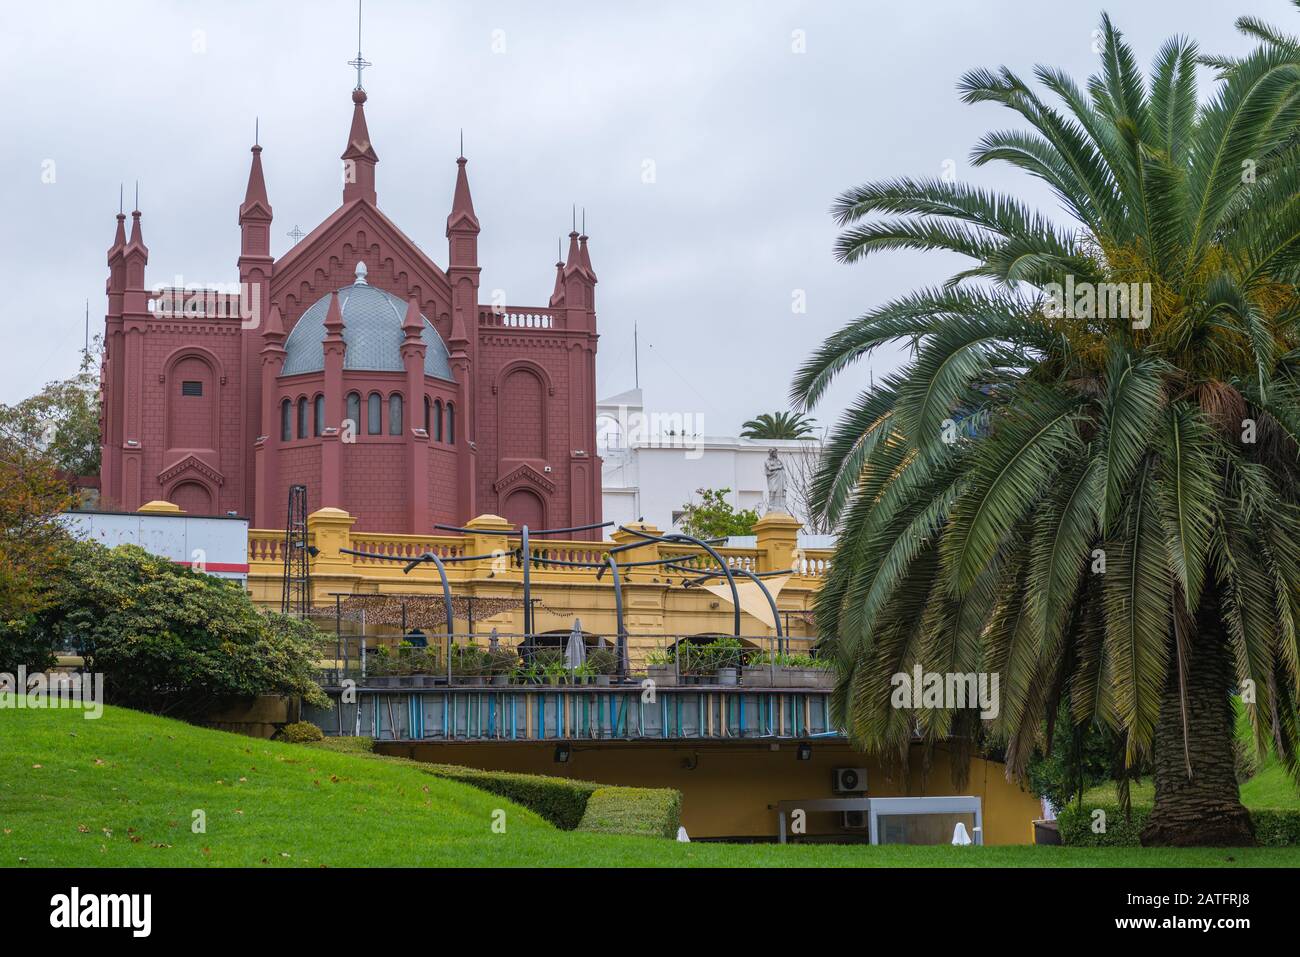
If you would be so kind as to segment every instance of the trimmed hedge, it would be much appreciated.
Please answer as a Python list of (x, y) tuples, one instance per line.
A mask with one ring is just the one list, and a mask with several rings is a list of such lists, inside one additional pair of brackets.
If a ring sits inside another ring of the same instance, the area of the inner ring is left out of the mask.
[[(1117, 803), (1100, 804), (1071, 805), (1059, 812), (1058, 821), (1062, 843), (1071, 846), (1139, 846), (1141, 832), (1152, 809), (1146, 806), (1132, 806), (1131, 819), (1126, 819)], [(1273, 847), (1300, 845), (1300, 809), (1261, 809), (1248, 809), (1255, 830), (1257, 845)], [(1106, 833), (1094, 833), (1092, 829), (1092, 813), (1099, 809), (1105, 812)]]
[(327, 737), (322, 740), (306, 742), (308, 746), (408, 764), (439, 777), (457, 781), (500, 796), (531, 810), (556, 827), (565, 830), (675, 838), (680, 822), (682, 795), (677, 790), (606, 786), (586, 780), (520, 773), (485, 770), (455, 765), (429, 763), (374, 753), (374, 741), (368, 737)]
[(373, 753), (373, 739), (366, 737), (340, 736), (327, 736), (319, 740), (307, 742), (310, 746), (337, 752), (348, 753), (369, 754)]
[(601, 787), (598, 783), (575, 779), (476, 769), (462, 766), (439, 764), (422, 764), (427, 772), (439, 777), (459, 781), (500, 796), (530, 809), (555, 826), (564, 830), (575, 830), (582, 821), (590, 796)]
[(682, 794), (674, 789), (656, 789), (625, 787), (598, 787), (590, 796), (578, 830), (610, 834), (623, 834), (654, 837), (675, 838), (680, 824)]

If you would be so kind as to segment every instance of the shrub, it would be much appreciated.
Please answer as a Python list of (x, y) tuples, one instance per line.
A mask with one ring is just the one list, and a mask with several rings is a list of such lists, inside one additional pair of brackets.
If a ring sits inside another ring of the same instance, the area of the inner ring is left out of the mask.
[[(1151, 811), (1147, 806), (1132, 806), (1130, 817), (1126, 818), (1118, 804), (1092, 804), (1087, 802), (1081, 807), (1077, 804), (1071, 804), (1058, 813), (1058, 826), (1063, 844), (1075, 846), (1140, 846), (1140, 833)], [(1105, 833), (1094, 833), (1092, 829), (1093, 812), (1100, 809), (1105, 815)]]
[(50, 637), (53, 645), (66, 644), (80, 649), (89, 670), (103, 673), (109, 702), (151, 711), (198, 715), (217, 697), (272, 694), (300, 695), (312, 706), (328, 708), (331, 704), (316, 682), (316, 663), (321, 647), (318, 633), (312, 624), (275, 613), (260, 613), (239, 584), (212, 577), (127, 544), (110, 550), (92, 542), (72, 544), (67, 571), (50, 586), (51, 604), (37, 615), (33, 628)]
[[(1092, 804), (1085, 802), (1082, 808), (1073, 803), (1057, 815), (1062, 844), (1076, 846), (1139, 846), (1141, 831), (1151, 812), (1151, 807), (1137, 806), (1132, 807), (1131, 819), (1127, 820), (1117, 804)], [(1300, 809), (1248, 809), (1259, 846), (1300, 846)], [(1094, 833), (1091, 826), (1093, 812), (1099, 809), (1105, 812), (1106, 832), (1100, 834)]]
[(290, 743), (304, 743), (323, 740), (324, 736), (320, 728), (311, 722), (301, 721), (287, 724), (281, 729), (280, 740)]
[(598, 787), (590, 796), (578, 830), (602, 833), (675, 838), (680, 824), (682, 794), (674, 789), (658, 789), (623, 787)]
[(426, 765), (426, 771), (436, 776), (462, 782), (500, 796), (528, 808), (558, 828), (572, 831), (581, 823), (589, 798), (600, 786), (596, 783), (575, 779), (476, 769), (454, 765)]
[(1300, 809), (1251, 809), (1250, 814), (1254, 827), (1257, 843), (1261, 846), (1277, 847), (1282, 846), (1300, 846)]

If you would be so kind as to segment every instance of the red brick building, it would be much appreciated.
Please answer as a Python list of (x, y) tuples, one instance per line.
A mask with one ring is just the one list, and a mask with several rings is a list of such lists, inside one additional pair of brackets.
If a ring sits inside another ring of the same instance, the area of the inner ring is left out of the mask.
[(364, 89), (355, 88), (341, 202), (337, 210), (277, 260), (270, 255), (271, 209), (258, 146), (254, 144), (246, 194), (240, 209), (239, 289), (218, 292), (148, 286), (140, 210), (133, 211), (129, 238), (121, 212), (110, 252), (102, 404), (102, 494), (105, 506), (131, 510), (152, 499), (166, 499), (195, 514), (245, 514), (259, 527), (283, 527), (289, 486), (307, 485), (310, 509), (334, 505), (356, 516), (358, 530), (423, 533), (436, 522), (459, 523), (489, 512), (535, 527), (583, 525), (601, 520), (600, 464), (595, 452), (595, 279), (584, 234), (570, 233), (567, 262), (557, 263), (554, 290), (546, 306), (483, 306), (479, 300), (478, 234), (464, 156), (459, 158), (447, 229), (447, 268), (422, 251), (376, 204), (377, 155), (367, 132)]

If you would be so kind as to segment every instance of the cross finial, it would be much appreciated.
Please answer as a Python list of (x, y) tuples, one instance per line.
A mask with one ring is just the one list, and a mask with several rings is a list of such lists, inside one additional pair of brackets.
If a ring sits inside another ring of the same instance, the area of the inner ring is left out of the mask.
[(307, 234), (303, 231), (296, 222), (294, 226), (286, 235), (291, 238), (292, 238), (295, 245)]
[(361, 0), (358, 0), (358, 51), (355, 59), (348, 61), (348, 65), (354, 67), (357, 72), (357, 80), (356, 89), (360, 90), (363, 89), (362, 76), (362, 71), (373, 64), (363, 58), (361, 50)]

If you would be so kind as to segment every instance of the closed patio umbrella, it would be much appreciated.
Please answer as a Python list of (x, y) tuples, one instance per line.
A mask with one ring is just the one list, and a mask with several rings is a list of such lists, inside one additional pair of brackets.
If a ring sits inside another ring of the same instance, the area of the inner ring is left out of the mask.
[(576, 619), (565, 649), (565, 662), (566, 668), (573, 670), (585, 663), (586, 657), (585, 644), (582, 634), (580, 619)]

